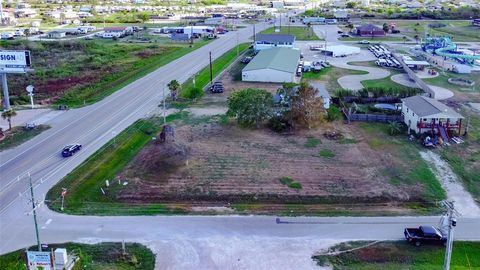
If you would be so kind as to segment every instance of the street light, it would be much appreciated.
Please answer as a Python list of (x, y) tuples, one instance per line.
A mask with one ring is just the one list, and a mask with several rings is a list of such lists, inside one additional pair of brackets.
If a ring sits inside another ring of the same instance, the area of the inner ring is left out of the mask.
[(32, 85), (28, 85), (26, 88), (27, 93), (28, 91), (28, 96), (30, 97), (31, 109), (34, 109), (34, 105), (33, 98), (34, 94), (33, 93), (34, 87)]

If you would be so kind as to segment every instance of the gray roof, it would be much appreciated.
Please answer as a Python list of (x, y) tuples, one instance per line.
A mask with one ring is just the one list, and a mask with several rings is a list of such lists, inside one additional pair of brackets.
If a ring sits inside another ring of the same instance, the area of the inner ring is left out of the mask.
[(318, 95), (322, 97), (322, 98), (329, 99), (331, 98), (330, 94), (328, 92), (325, 87), (325, 84), (321, 83), (313, 82), (309, 82), (310, 85), (318, 90)]
[(293, 43), (295, 40), (295, 36), (291, 35), (281, 34), (257, 34), (256, 37), (256, 41), (259, 41), (271, 43)]
[(300, 60), (300, 51), (296, 49), (286, 48), (277, 47), (277, 48), (266, 49), (259, 52), (248, 64), (242, 71), (247, 71), (263, 69), (272, 69), (286, 72), (295, 73), (297, 69), (299, 58)]
[(463, 118), (463, 116), (456, 112), (454, 109), (447, 106), (437, 100), (423, 96), (416, 95), (418, 96), (414, 96), (402, 99), (404, 105), (411, 110), (420, 117), (443, 118)]

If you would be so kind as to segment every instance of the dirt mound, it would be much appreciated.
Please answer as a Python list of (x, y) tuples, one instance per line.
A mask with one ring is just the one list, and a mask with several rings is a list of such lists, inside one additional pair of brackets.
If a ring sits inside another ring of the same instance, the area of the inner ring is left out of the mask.
[(130, 172), (136, 171), (135, 176), (146, 176), (154, 174), (157, 177), (144, 177), (147, 179), (166, 180), (170, 174), (175, 172), (187, 163), (189, 156), (189, 148), (182, 143), (177, 141), (176, 142), (154, 143), (150, 144), (143, 150), (139, 153), (128, 167), (126, 171), (126, 177), (131, 176)]

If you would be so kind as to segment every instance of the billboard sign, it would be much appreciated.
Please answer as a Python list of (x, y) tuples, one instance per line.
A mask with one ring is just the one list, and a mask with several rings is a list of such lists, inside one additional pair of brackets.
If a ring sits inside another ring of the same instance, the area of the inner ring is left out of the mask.
[(29, 251), (27, 251), (28, 269), (29, 270), (53, 270), (51, 257), (51, 253), (49, 252)]
[(30, 67), (31, 64), (30, 51), (5, 50), (0, 50), (0, 67), (9, 68), (21, 68)]

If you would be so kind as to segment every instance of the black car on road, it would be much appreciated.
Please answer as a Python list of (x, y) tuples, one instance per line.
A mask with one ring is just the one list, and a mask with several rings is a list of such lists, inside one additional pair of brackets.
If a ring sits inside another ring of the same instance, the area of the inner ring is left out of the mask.
[(414, 244), (415, 246), (419, 246), (424, 243), (437, 244), (446, 244), (447, 238), (438, 228), (431, 226), (421, 226), (417, 228), (405, 228), (404, 233), (405, 239), (410, 243)]
[(81, 144), (75, 143), (77, 144), (73, 144), (65, 146), (62, 150), (62, 155), (63, 157), (67, 157), (71, 156), (76, 152), (80, 150), (82, 146)]

